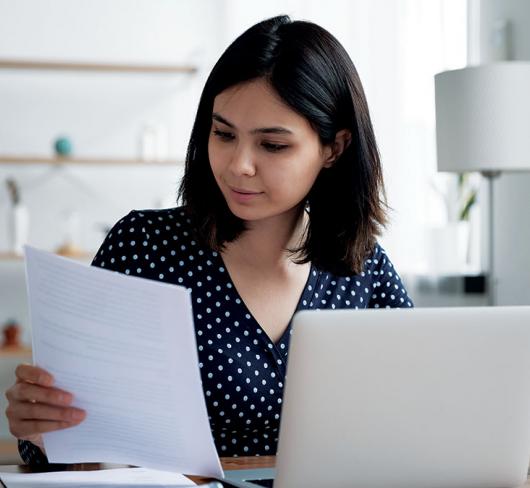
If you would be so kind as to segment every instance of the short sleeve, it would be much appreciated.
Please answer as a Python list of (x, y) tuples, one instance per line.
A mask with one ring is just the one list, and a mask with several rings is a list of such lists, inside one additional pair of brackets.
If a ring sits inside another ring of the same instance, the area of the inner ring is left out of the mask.
[(108, 233), (92, 261), (91, 265), (94, 266), (125, 274), (142, 275), (142, 269), (138, 264), (139, 260), (138, 258), (142, 250), (142, 246), (145, 250), (148, 244), (149, 235), (145, 233), (140, 212), (133, 210), (117, 222)]
[(25, 464), (32, 465), (43, 465), (48, 464), (48, 460), (45, 454), (41, 450), (40, 448), (29, 441), (18, 439), (18, 447), (19, 453), (21, 457)]
[(369, 304), (369, 308), (410, 308), (414, 306), (412, 300), (409, 296), (399, 275), (386, 253), (379, 245), (377, 245), (374, 254), (370, 260), (370, 271), (374, 278), (375, 285), (373, 291)]

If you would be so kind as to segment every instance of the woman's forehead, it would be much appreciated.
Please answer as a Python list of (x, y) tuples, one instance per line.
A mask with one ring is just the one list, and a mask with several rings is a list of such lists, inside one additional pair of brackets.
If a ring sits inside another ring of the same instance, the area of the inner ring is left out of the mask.
[(259, 127), (274, 127), (279, 126), (284, 127), (294, 132), (310, 129), (308, 121), (296, 112), (283, 101), (275, 91), (265, 80), (259, 79), (239, 84), (226, 89), (215, 97), (213, 109), (213, 113), (219, 115), (225, 120), (230, 122), (234, 127), (246, 130), (252, 130)]

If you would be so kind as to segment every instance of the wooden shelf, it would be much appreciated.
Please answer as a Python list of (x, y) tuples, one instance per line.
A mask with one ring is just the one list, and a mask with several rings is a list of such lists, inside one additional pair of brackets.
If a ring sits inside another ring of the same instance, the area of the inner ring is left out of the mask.
[(32, 349), (29, 347), (6, 348), (4, 348), (0, 347), (0, 358), (3, 357), (14, 357), (31, 356), (32, 354)]
[(198, 67), (191, 65), (152, 65), (130, 64), (98, 63), (57, 61), (43, 61), (8, 59), (0, 59), (0, 69), (31, 70), (70, 71), (101, 72), (125, 73), (176, 74), (192, 74), (198, 72)]
[(0, 252), (0, 261), (15, 260), (23, 260), (23, 256), (18, 255), (13, 253), (5, 252)]
[[(0, 262), (3, 261), (24, 262), (24, 256), (12, 253), (4, 252), (0, 252)], [(86, 253), (79, 255), (71, 255), (73, 256), (65, 255), (59, 255), (66, 258), (71, 259), (82, 261), (91, 261), (96, 253)]]
[(65, 164), (72, 165), (112, 165), (161, 166), (182, 166), (183, 162), (178, 160), (146, 161), (138, 159), (114, 158), (101, 158), (63, 157), (22, 156), (9, 156), (5, 155), (0, 157), (0, 164), (32, 164), (61, 165)]

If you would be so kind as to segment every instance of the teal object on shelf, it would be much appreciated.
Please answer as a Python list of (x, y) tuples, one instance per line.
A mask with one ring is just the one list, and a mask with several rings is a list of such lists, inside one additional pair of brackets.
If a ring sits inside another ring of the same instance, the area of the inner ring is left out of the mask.
[(72, 151), (72, 144), (69, 138), (64, 137), (60, 137), (55, 140), (54, 146), (56, 154), (60, 156), (67, 156), (71, 155)]

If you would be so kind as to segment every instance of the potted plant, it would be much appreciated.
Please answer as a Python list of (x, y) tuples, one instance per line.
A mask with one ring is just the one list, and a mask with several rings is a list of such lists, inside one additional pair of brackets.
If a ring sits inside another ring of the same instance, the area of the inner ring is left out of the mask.
[(442, 199), (446, 210), (446, 224), (429, 229), (427, 253), (429, 268), (434, 271), (445, 273), (460, 273), (472, 265), (471, 247), (472, 233), (472, 224), (471, 219), (472, 211), (477, 203), (477, 186), (473, 179), (473, 175), (466, 173), (451, 176), (446, 180), (448, 184), (443, 190), (433, 183), (433, 188)]

